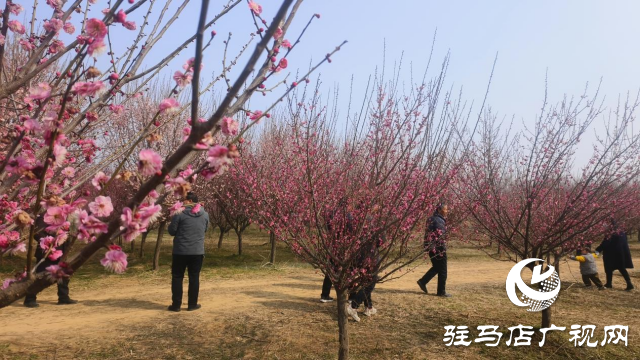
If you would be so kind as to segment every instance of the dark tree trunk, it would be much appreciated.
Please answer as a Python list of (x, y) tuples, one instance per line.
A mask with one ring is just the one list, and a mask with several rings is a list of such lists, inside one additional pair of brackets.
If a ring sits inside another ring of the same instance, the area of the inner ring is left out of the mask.
[(142, 258), (144, 257), (144, 246), (146, 241), (147, 235), (148, 237), (148, 232), (146, 232), (142, 233), (140, 248), (139, 253), (139, 257)]
[(122, 245), (123, 241), (122, 236), (118, 236), (118, 240), (117, 241), (119, 246), (122, 247)]
[(270, 263), (273, 265), (275, 265), (276, 247), (276, 237), (274, 233), (272, 231), (270, 234), (271, 247), (270, 258)]
[(541, 315), (542, 315), (541, 328), (547, 328), (551, 326), (551, 323), (552, 311), (550, 306), (549, 308), (542, 310)]
[(348, 302), (347, 295), (348, 297), (347, 291), (336, 288), (337, 297), (338, 299), (337, 303), (338, 309), (339, 342), (339, 360), (344, 360), (348, 359), (349, 355), (349, 346), (348, 323), (348, 316), (346, 312), (346, 307)]
[(219, 227), (220, 231), (218, 243), (217, 249), (221, 249), (224, 236), (225, 232), (223, 229), (224, 228)]
[(640, 241), (640, 226), (637, 230), (638, 241)]
[(153, 266), (153, 270), (158, 270), (159, 266), (159, 262), (161, 245), (164, 232), (166, 223), (166, 221), (163, 221), (159, 223), (159, 225), (157, 239), (156, 245), (154, 253)]
[(133, 254), (135, 250), (135, 240), (132, 240), (131, 243), (130, 252)]
[(242, 231), (236, 231), (237, 236), (238, 240), (238, 255), (242, 255)]

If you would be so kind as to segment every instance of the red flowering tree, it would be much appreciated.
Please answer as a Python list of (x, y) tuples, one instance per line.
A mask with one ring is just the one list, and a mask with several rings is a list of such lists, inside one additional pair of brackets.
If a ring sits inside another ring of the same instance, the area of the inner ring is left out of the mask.
[(292, 249), (295, 254), (330, 277), (338, 295), (339, 359), (347, 359), (349, 350), (348, 329), (346, 308), (348, 294), (378, 279), (384, 281), (399, 275), (401, 269), (424, 256), (423, 240), (426, 220), (433, 212), (438, 202), (447, 195), (459, 156), (456, 112), (440, 96), (444, 72), (430, 82), (416, 85), (407, 95), (398, 93), (396, 83), (379, 77), (375, 81), (374, 91), (365, 98), (372, 99), (362, 107), (369, 111), (347, 118), (348, 128), (343, 134), (337, 131), (335, 119), (320, 100), (318, 89), (306, 89), (288, 99), (290, 113), (278, 126), (243, 148), (243, 155), (230, 171), (235, 172), (255, 205), (257, 219)]
[[(209, 48), (218, 45), (214, 31), (204, 37), (214, 23), (240, 6), (242, 0), (230, 0), (214, 18), (209, 16), (209, 0), (203, 0), (195, 33), (176, 48), (166, 47), (164, 56), (153, 62), (148, 56), (151, 48), (162, 49), (163, 36), (173, 28), (188, 1), (181, 2), (175, 12), (167, 13), (169, 2), (161, 4), (161, 12), (152, 11), (157, 2), (141, 0), (126, 6), (124, 0), (114, 0), (106, 10), (93, 9), (94, 1), (47, 1), (53, 13), (40, 24), (33, 13), (28, 28), (13, 18), (24, 9), (19, 5), (7, 0), (0, 28), (0, 64), (14, 63), (4, 45), (9, 41), (19, 41), (24, 59), (14, 73), (5, 73), (0, 79), (0, 102), (5, 112), (2, 117), (0, 155), (0, 253), (5, 254), (28, 250), (25, 273), (4, 281), (0, 295), (0, 307), (6, 306), (29, 292), (38, 292), (63, 278), (69, 277), (100, 249), (108, 249), (101, 263), (109, 270), (120, 273), (126, 269), (126, 254), (111, 241), (120, 235), (129, 243), (160, 217), (167, 195), (180, 193), (195, 176), (209, 180), (222, 172), (239, 155), (232, 144), (238, 140), (235, 116), (246, 111), (248, 100), (257, 92), (267, 93), (267, 85), (283, 83), (278, 79), (287, 64), (284, 60), (297, 43), (286, 40), (287, 32), (303, 0), (284, 0), (268, 21), (260, 5), (250, 0), (246, 9), (253, 30), (247, 42), (234, 59), (227, 59), (217, 78), (206, 84), (201, 79), (203, 59)], [(141, 96), (157, 100), (147, 122), (117, 149), (97, 140), (110, 121), (125, 114), (130, 102)], [(182, 110), (188, 111), (191, 118), (181, 140), (166, 156), (162, 156), (152, 147), (142, 145), (156, 130), (180, 116)], [(113, 182), (128, 177), (127, 162), (135, 163), (135, 174), (140, 184), (120, 212), (115, 212), (109, 198), (103, 194)], [(56, 247), (73, 238), (87, 244), (66, 261), (37, 273), (33, 257), (35, 246), (43, 247), (46, 256), (57, 256)], [(188, 47), (196, 54), (172, 75), (175, 84), (169, 92), (148, 96), (149, 83), (158, 77), (165, 66), (179, 66), (172, 61)], [(211, 112), (203, 116), (200, 97), (224, 79), (224, 95)], [(278, 101), (340, 48), (336, 48), (308, 72), (284, 89)], [(129, 19), (133, 12), (142, 12), (145, 21), (138, 26)], [(120, 53), (111, 46), (111, 38), (128, 44)], [(214, 144), (215, 136), (221, 130), (227, 137), (223, 144)], [(188, 169), (188, 165), (203, 156), (207, 159), (198, 168)], [(44, 230), (53, 235), (37, 244), (36, 237)], [(177, 201), (166, 212), (178, 211), (182, 205)], [(42, 214), (46, 230), (34, 221)], [(245, 63), (233, 76), (230, 72), (238, 63)], [(79, 190), (90, 183), (94, 190), (86, 192)], [(262, 111), (250, 111), (257, 122)], [(77, 37), (66, 42), (63, 32)], [(189, 99), (181, 105), (181, 92)], [(109, 62), (96, 61), (102, 54)]]
[[(482, 247), (498, 245), (503, 251), (502, 255), (515, 262), (529, 258), (545, 259), (549, 262), (552, 256), (558, 257), (603, 238), (607, 218), (630, 212), (639, 206), (636, 183), (640, 171), (638, 154), (640, 138), (630, 129), (638, 102), (631, 100), (615, 111), (605, 124), (607, 131), (604, 135), (600, 134), (586, 165), (578, 168), (573, 164), (577, 158), (580, 139), (584, 137), (594, 121), (602, 116), (602, 107), (593, 99), (583, 96), (577, 100), (567, 99), (554, 106), (545, 105), (540, 116), (531, 127), (515, 133), (506, 132), (495, 119), (495, 115), (487, 112), (480, 126), (480, 130), (467, 159), (467, 166), (461, 177), (460, 188), (456, 193), (461, 196), (460, 201), (465, 204), (473, 231), (469, 234)], [(551, 309), (542, 311), (542, 327), (549, 327), (551, 320)]]

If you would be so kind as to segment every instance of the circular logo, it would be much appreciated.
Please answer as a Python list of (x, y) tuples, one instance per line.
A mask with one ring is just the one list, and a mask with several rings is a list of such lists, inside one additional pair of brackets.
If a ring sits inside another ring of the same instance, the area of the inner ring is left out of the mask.
[[(531, 278), (531, 285), (539, 284), (537, 289), (533, 289), (523, 281), (521, 274), (522, 270), (529, 264), (536, 261), (545, 262), (541, 259), (532, 258), (519, 261), (510, 271), (506, 280), (506, 290), (509, 298), (516, 306), (527, 307), (527, 311), (534, 312), (542, 311), (552, 305), (559, 293), (561, 286), (560, 279), (558, 274), (553, 266), (549, 265), (547, 271), (541, 274), (541, 269), (542, 265), (537, 265), (533, 268), (533, 272)], [(519, 298), (516, 292), (516, 286), (522, 295)]]

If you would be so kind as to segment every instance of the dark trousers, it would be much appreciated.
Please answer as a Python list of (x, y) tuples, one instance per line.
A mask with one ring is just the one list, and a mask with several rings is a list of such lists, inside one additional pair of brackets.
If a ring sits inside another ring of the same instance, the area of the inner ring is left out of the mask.
[(355, 293), (350, 294), (349, 300), (351, 300), (351, 304), (352, 308), (357, 309), (362, 304), (368, 308), (373, 308), (373, 303), (371, 297), (371, 293), (375, 288), (377, 280), (377, 276), (371, 284), (366, 286), (362, 289)]
[[(64, 300), (70, 300), (69, 293), (69, 278), (66, 278), (57, 284), (58, 291), (57, 292), (59, 301)], [(58, 264), (60, 260), (53, 261), (46, 259), (36, 268), (36, 272), (41, 272), (46, 271), (46, 268), (52, 265)], [(36, 302), (37, 298), (37, 293), (27, 293), (24, 300), (24, 304)], [(45, 252), (38, 246), (35, 253), (36, 259), (36, 263), (40, 262), (44, 258)]]
[(447, 266), (447, 257), (445, 252), (441, 257), (435, 256), (430, 258), (432, 266), (419, 281), (423, 284), (427, 284), (432, 278), (438, 275), (437, 295), (444, 295), (446, 292)]
[[(617, 269), (615, 269), (619, 271), (625, 280), (627, 284), (627, 287), (632, 287), (632, 285), (631, 280), (626, 268), (622, 267)], [(606, 284), (603, 286), (611, 288), (612, 287), (612, 283), (613, 271), (609, 272), (606, 272)]]
[(329, 276), (327, 275), (325, 275), (322, 288), (321, 298), (326, 298), (330, 296), (330, 292), (332, 287), (332, 282)]
[(199, 284), (199, 277), (203, 262), (204, 255), (178, 255), (174, 254), (172, 261), (172, 306), (181, 306), (183, 294), (183, 282), (185, 271), (186, 269), (188, 272), (189, 281), (188, 292), (188, 306), (192, 307), (198, 304)]
[(586, 287), (593, 285), (590, 283), (592, 282), (599, 288), (603, 287), (603, 285), (597, 273), (595, 274), (590, 274), (586, 275), (584, 274), (582, 275), (582, 279)]

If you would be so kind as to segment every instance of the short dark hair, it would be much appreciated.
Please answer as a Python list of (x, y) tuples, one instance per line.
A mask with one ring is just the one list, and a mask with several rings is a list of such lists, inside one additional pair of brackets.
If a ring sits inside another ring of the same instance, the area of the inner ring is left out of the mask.
[(198, 202), (198, 198), (196, 194), (193, 192), (188, 192), (186, 196), (186, 200), (192, 201), (192, 202), (196, 203)]

